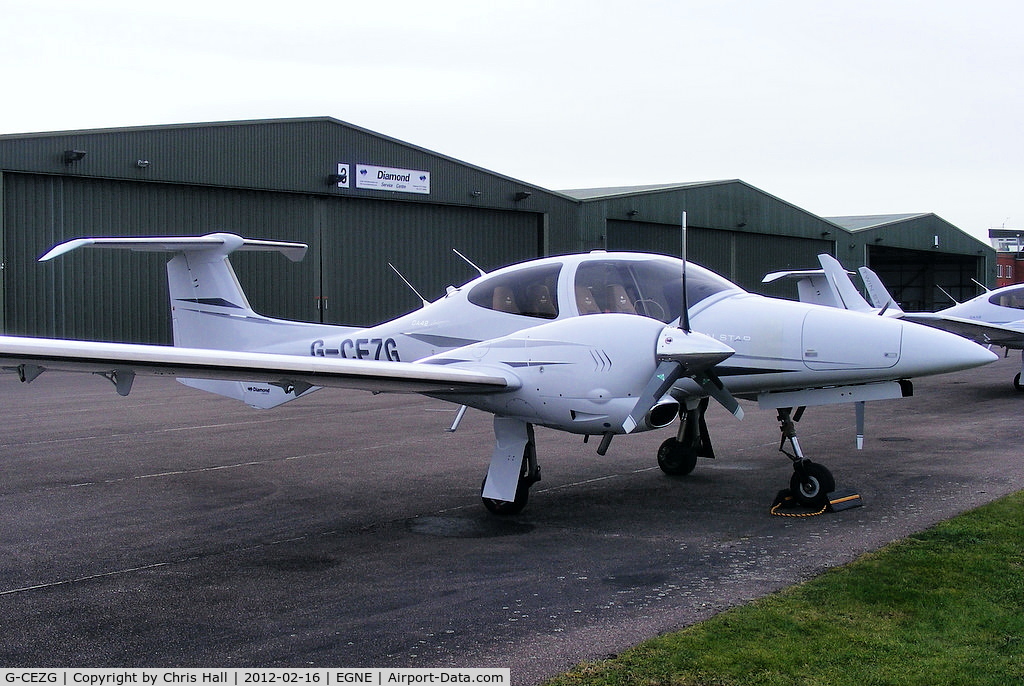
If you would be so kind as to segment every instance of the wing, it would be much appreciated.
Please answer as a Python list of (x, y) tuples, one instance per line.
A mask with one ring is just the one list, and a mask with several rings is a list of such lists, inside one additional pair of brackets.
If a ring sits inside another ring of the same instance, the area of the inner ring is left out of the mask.
[(266, 383), (300, 394), (312, 386), (349, 388), (381, 392), (447, 393), (458, 392), (490, 393), (517, 389), (520, 383), (514, 375), (499, 368), (477, 369), (470, 365), (450, 366), (431, 364), (308, 357), (162, 346), (0, 336), (0, 365), (9, 371), (16, 371), (24, 381), (30, 381), (47, 369), (98, 373), (113, 381), (119, 393), (126, 396), (135, 375), (171, 376), (198, 379), (217, 379)]
[(1014, 348), (1024, 348), (1024, 322), (1016, 322), (1005, 325), (996, 324), (949, 316), (938, 313), (906, 313), (903, 318), (907, 320), (944, 330), (964, 337), (984, 345), (996, 345)]

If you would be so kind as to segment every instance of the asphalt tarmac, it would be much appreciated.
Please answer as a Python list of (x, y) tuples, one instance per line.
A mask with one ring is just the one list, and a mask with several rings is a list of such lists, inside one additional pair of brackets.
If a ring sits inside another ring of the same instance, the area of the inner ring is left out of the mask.
[(615, 439), (605, 457), (579, 438), (539, 428), (537, 438), (543, 476), (521, 516), (497, 519), (480, 505), (479, 490), (492, 447), (491, 417), (471, 410), (457, 433), (445, 433), (456, 408), (416, 396), (324, 391), (274, 410), (259, 411), (161, 379), (139, 379), (126, 399), (100, 377), (48, 372), (26, 387), (11, 374), (0, 375), (0, 665), (11, 667), (275, 667), (510, 667), (514, 684), (533, 684), (580, 661), (606, 657), (651, 636), (679, 628), (817, 574), (955, 514), (1024, 487), (1021, 419), (1024, 397), (1010, 383), (1021, 362), (1016, 354), (981, 369), (917, 381), (915, 398), (868, 403), (865, 449), (855, 450), (853, 406), (810, 408), (798, 426), (804, 453), (832, 469), (839, 485), (861, 493), (864, 507), (807, 518), (771, 517), (768, 507), (792, 471), (778, 451), (779, 433), (774, 413), (745, 402), (746, 418), (741, 423), (716, 406), (707, 416), (719, 459), (702, 460), (689, 478), (668, 478), (656, 467), (654, 452), (668, 430)]

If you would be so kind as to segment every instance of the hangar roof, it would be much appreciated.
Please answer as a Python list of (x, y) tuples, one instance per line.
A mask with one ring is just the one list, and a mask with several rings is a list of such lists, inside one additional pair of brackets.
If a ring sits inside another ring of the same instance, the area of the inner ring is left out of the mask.
[[(519, 209), (573, 203), (573, 198), (329, 117), (310, 117), (145, 126), (0, 135), (0, 170), (5, 171), (295, 192), (370, 197), (379, 197), (380, 191), (351, 186), (342, 189), (328, 180), (343, 162), (352, 174), (358, 164), (427, 171), (433, 176), (430, 195), (433, 202)], [(416, 194), (388, 191), (404, 199), (420, 199)], [(78, 151), (80, 156), (70, 159), (65, 155)], [(533, 196), (527, 204), (521, 200)]]
[(865, 215), (859, 215), (832, 217), (827, 217), (828, 220), (850, 231), (857, 231), (865, 229), (873, 228), (917, 218), (924, 217), (931, 213), (907, 213), (905, 214)]
[(587, 200), (627, 195), (634, 195), (651, 192), (661, 192), (679, 189), (730, 183), (739, 183), (739, 180), (718, 180), (714, 181), (685, 182), (666, 184), (656, 184), (614, 187), (608, 187), (562, 190), (558, 192), (579, 200)]

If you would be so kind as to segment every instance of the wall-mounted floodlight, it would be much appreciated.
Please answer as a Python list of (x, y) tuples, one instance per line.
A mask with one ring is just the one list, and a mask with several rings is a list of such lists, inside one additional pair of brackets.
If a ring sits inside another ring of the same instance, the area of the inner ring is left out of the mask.
[(66, 165), (83, 159), (86, 155), (86, 151), (73, 149), (63, 151), (63, 161)]
[(528, 191), (519, 191), (514, 194), (513, 199), (516, 201), (522, 201), (532, 196), (532, 192)]
[(326, 176), (326, 185), (331, 185), (329, 186), (337, 185), (343, 182), (347, 179), (347, 175), (339, 174), (331, 174)]
[(479, 190), (474, 190), (470, 192), (470, 196), (475, 198), (479, 198), (482, 194), (483, 193)]
[(145, 159), (137, 159), (136, 166), (141, 169), (147, 169), (150, 165), (150, 161)]
[(627, 212), (627, 216), (631, 217), (635, 217), (639, 214), (639, 210), (635, 209), (632, 209)]

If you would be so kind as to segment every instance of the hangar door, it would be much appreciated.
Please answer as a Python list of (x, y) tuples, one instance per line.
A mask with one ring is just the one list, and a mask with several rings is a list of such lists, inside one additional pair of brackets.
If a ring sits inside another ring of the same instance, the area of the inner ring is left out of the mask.
[(980, 294), (983, 290), (972, 279), (984, 282), (983, 266), (985, 258), (966, 255), (914, 250), (873, 245), (868, 247), (868, 266), (876, 272), (896, 300), (904, 310), (933, 312), (955, 304), (941, 290), (947, 291), (955, 300), (962, 302)]
[(444, 295), (447, 286), (460, 286), (480, 274), (454, 253), (454, 248), (485, 271), (541, 256), (543, 243), (542, 214), (351, 198), (330, 198), (321, 202), (322, 273), (320, 320), (326, 323), (368, 325), (412, 311), (422, 304), (417, 297), (387, 265), (392, 264), (424, 298), (431, 301)]
[[(143, 343), (169, 343), (171, 339), (165, 265), (169, 255), (118, 250), (78, 250), (43, 264), (36, 259), (56, 243), (83, 236), (200, 235), (221, 230), (251, 237), (307, 242), (317, 247), (315, 201), (309, 196), (262, 193), (251, 191), (26, 174), (5, 174), (3, 200), (4, 298), (4, 333)], [(292, 263), (278, 255), (236, 254), (231, 260), (253, 307), (275, 317), (302, 318), (309, 313), (298, 293), (312, 293), (319, 283), (319, 267), (316, 259)]]
[(3, 174), (3, 210), (2, 331), (9, 334), (146, 343), (169, 343), (171, 338), (165, 267), (169, 255), (115, 250), (79, 250), (42, 264), (35, 260), (56, 243), (83, 236), (194, 235), (223, 231), (249, 237), (304, 242), (311, 247), (303, 262), (293, 263), (277, 254), (235, 253), (230, 259), (253, 309), (274, 318), (366, 325), (416, 309), (420, 302), (387, 266), (389, 260), (430, 300), (444, 294), (446, 285), (460, 285), (477, 273), (450, 250), (455, 247), (485, 270), (539, 255), (542, 248), (542, 215), (380, 200), (365, 200), (286, 193), (27, 174)]
[[(746, 290), (795, 299), (797, 290), (790, 284), (767, 285), (761, 283), (762, 276), (772, 271), (815, 268), (819, 266), (817, 255), (823, 253), (834, 254), (834, 245), (832, 241), (694, 227), (687, 229), (687, 252), (688, 260), (702, 265), (730, 279)], [(680, 226), (608, 219), (607, 223), (608, 249), (659, 253), (674, 256), (680, 256)]]

